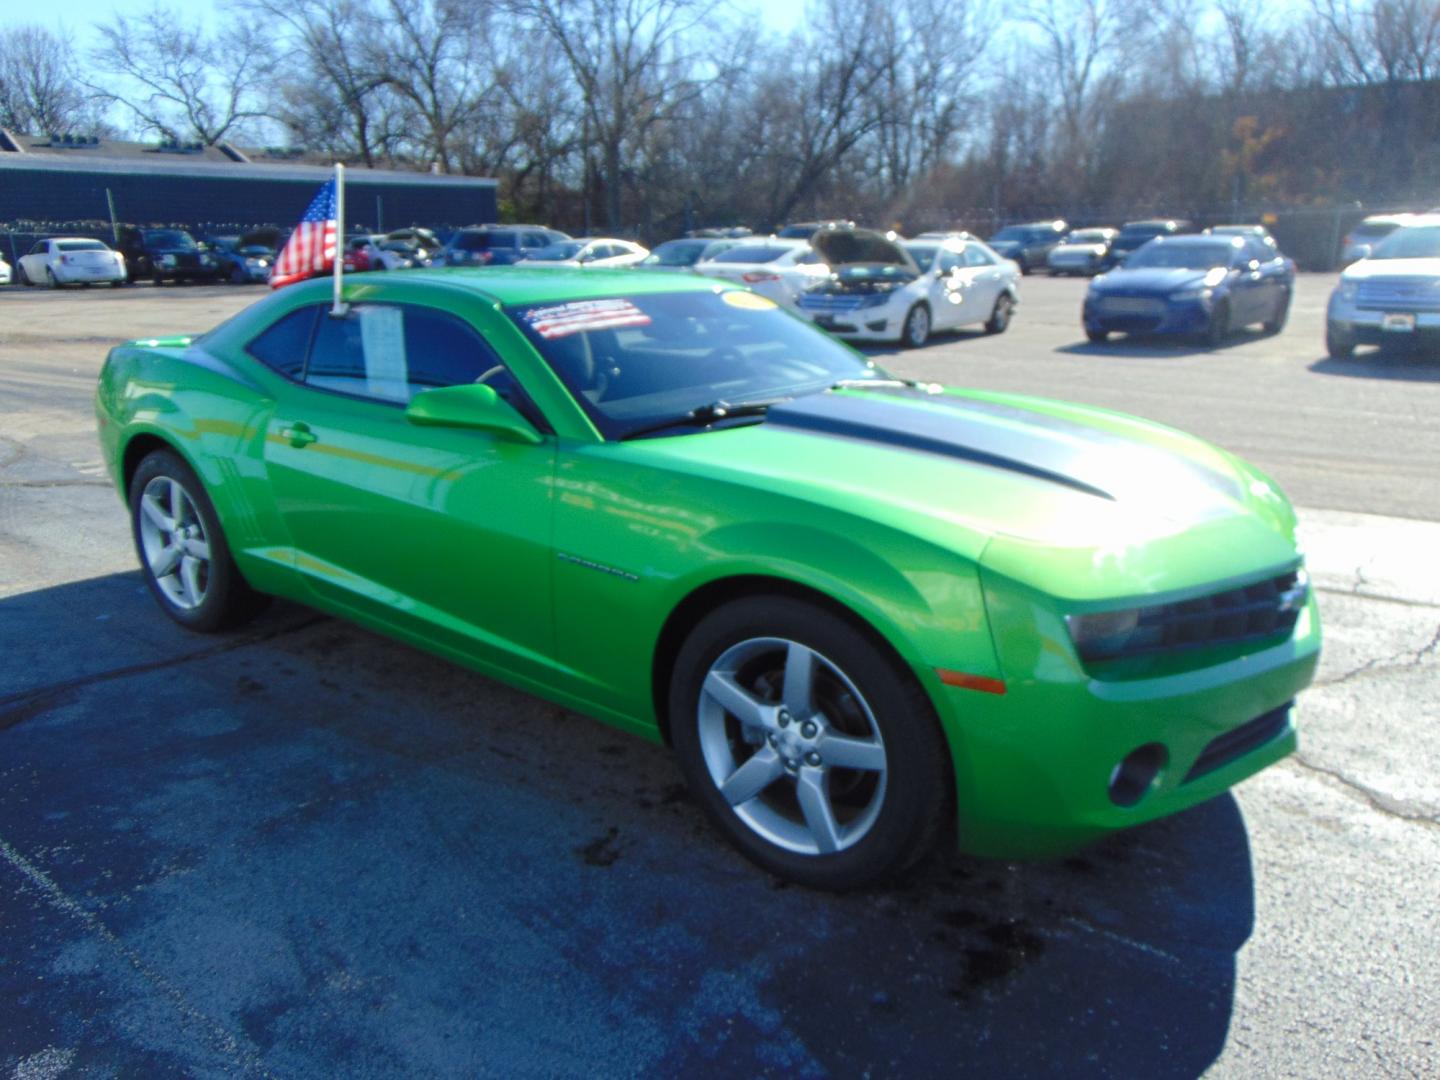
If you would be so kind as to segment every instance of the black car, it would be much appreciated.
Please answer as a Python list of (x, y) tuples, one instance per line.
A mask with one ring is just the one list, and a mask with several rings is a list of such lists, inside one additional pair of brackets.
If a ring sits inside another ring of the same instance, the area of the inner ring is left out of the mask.
[(461, 229), (452, 235), (444, 247), (434, 258), (433, 264), (450, 266), (511, 265), (530, 255), (534, 251), (571, 238), (567, 234), (546, 227), (529, 225), (481, 225)]
[(127, 227), (121, 234), (119, 248), (125, 258), (130, 281), (148, 278), (158, 285), (168, 281), (192, 281), (215, 282), (228, 275), (229, 269), (218, 257), (200, 246), (188, 231), (177, 228), (147, 228)]
[(1063, 219), (1006, 226), (986, 242), (998, 254), (1019, 264), (1022, 273), (1028, 274), (1037, 269), (1045, 269), (1050, 251), (1063, 240), (1068, 230), (1068, 224)]
[(1194, 232), (1192, 222), (1179, 219), (1152, 219), (1125, 223), (1113, 241), (1101, 265), (1101, 270), (1108, 270), (1122, 263), (1129, 254), (1155, 238)]

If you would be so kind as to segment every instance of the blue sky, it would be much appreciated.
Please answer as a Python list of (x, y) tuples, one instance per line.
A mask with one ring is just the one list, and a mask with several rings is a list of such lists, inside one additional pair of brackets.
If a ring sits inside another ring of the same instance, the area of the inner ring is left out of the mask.
[[(115, 14), (137, 15), (149, 10), (154, 4), (154, 0), (68, 0), (50, 5), (37, 5), (25, 0), (0, 0), (0, 27), (38, 23), (73, 39), (80, 50), (88, 48), (91, 42), (90, 28), (94, 23), (107, 21)], [(771, 28), (784, 33), (803, 20), (804, 0), (738, 0), (737, 6), (754, 9)], [(223, 9), (223, 4), (214, 0), (185, 0), (163, 6), (181, 12), (186, 19), (214, 19)]]

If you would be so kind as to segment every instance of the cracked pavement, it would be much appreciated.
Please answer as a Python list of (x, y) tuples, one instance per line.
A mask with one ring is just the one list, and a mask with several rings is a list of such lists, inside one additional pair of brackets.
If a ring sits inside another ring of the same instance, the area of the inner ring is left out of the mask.
[(1016, 864), (943, 857), (897, 888), (836, 898), (778, 886), (731, 853), (703, 824), (666, 753), (447, 664), (292, 605), (276, 605), (244, 633), (217, 639), (187, 636), (156, 613), (135, 569), (123, 508), (104, 484), (89, 399), (106, 341), (207, 327), (260, 292), (207, 287), (50, 293), (0, 290), (0, 1076), (670, 1076), (678, 1073), (852, 1077), (954, 1072), (1021, 1077), (1433, 1077), (1440, 1049), (1440, 497), (1440, 361), (1364, 358), (1339, 367), (1323, 359), (1319, 319), (1332, 277), (1304, 275), (1286, 333), (1206, 353), (1155, 344), (1084, 346), (1075, 321), (1083, 282), (1025, 279), (1025, 302), (1003, 339), (966, 335), (882, 360), (902, 374), (1097, 402), (1189, 428), (1255, 460), (1296, 499), (1327, 638), (1318, 681), (1300, 700), (1301, 750), (1223, 798), (1057, 861)]

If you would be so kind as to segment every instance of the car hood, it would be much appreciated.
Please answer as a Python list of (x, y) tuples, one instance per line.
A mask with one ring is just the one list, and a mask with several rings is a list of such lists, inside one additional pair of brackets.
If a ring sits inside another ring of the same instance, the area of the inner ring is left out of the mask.
[(1188, 288), (1199, 288), (1204, 284), (1209, 271), (1174, 268), (1122, 269), (1111, 272), (1093, 282), (1091, 288), (1098, 293), (1117, 291), (1165, 294)]
[(1052, 595), (1082, 600), (1153, 594), (1295, 565), (1294, 511), (1264, 477), (1216, 447), (1158, 424), (1083, 406), (1011, 395), (900, 387), (834, 391), (802, 397), (771, 408), (764, 423), (697, 434), (626, 443), (627, 449), (662, 459), (682, 472), (801, 499), (839, 513), (885, 523)]
[(1375, 278), (1410, 277), (1431, 279), (1440, 277), (1440, 258), (1415, 258), (1411, 259), (1364, 259), (1346, 268), (1342, 274), (1342, 279), (1348, 281), (1357, 281)]
[(816, 232), (810, 242), (823, 261), (833, 270), (841, 270), (848, 267), (877, 267), (892, 266), (901, 268), (916, 277), (920, 272), (912, 257), (903, 247), (885, 235), (873, 230), (849, 228), (827, 228)]
[(1022, 241), (1014, 240), (997, 240), (992, 238), (986, 241), (987, 245), (993, 250), (1003, 254), (1013, 252), (1022, 248), (1024, 245)]

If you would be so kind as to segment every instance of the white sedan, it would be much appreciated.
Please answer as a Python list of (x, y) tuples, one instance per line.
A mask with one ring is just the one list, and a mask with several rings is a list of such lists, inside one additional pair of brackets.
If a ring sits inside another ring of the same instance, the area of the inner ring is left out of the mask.
[(123, 256), (99, 240), (88, 238), (58, 237), (40, 240), (19, 261), (17, 276), (22, 285), (47, 284), (52, 287), (73, 284), (108, 283), (116, 287), (128, 279)]
[(538, 265), (598, 268), (628, 267), (636, 265), (650, 254), (649, 249), (627, 241), (608, 238), (594, 238), (559, 241), (531, 251), (515, 265)]
[(11, 283), (12, 277), (12, 271), (9, 263), (5, 261), (4, 257), (0, 255), (0, 285), (7, 285)]
[(894, 238), (867, 229), (819, 232), (813, 241), (820, 256), (830, 265), (830, 274), (800, 297), (799, 310), (817, 324), (842, 337), (875, 341), (898, 341), (913, 348), (925, 344), (932, 332), (980, 323), (989, 334), (1005, 332), (1019, 298), (1020, 267), (1013, 261), (1002, 258), (980, 240), (958, 238), (900, 243)]
[(829, 269), (807, 240), (801, 240), (771, 237), (746, 242), (722, 252), (712, 258), (696, 263), (693, 269), (696, 273), (739, 283), (793, 311), (799, 311), (799, 298), (809, 287), (828, 278)]

